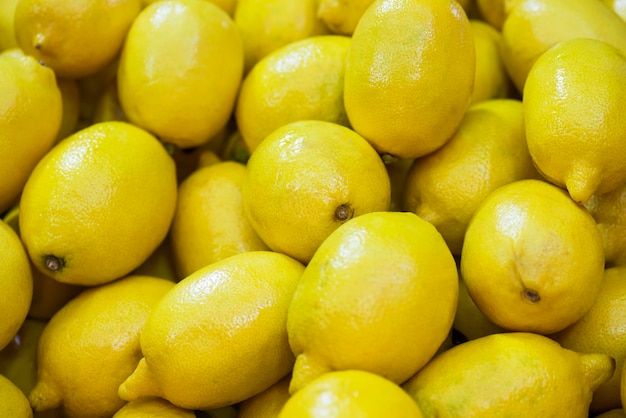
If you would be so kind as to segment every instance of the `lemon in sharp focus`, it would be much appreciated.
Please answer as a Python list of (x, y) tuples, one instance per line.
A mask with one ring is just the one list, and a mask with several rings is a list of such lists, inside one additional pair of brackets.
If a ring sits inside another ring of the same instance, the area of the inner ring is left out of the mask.
[(446, 338), (451, 328), (458, 297), (458, 282), (455, 262), (443, 239), (433, 226), (412, 213), (388, 212), (373, 212), (351, 219), (338, 228), (323, 242), (307, 266), (289, 307), (287, 329), (291, 348), (296, 357), (290, 389), (292, 395), (323, 373), (338, 370), (358, 369), (378, 374), (396, 383), (405, 381), (430, 360)]
[(592, 195), (610, 192), (626, 182), (626, 167), (621, 156), (626, 155), (626, 120), (622, 117), (626, 109), (623, 98), (626, 93), (626, 55), (604, 41), (593, 39), (573, 39), (560, 43), (543, 54), (530, 70), (524, 91), (524, 117), (529, 151), (538, 170), (549, 180), (559, 186), (566, 188), (573, 199), (584, 204)]
[(122, 277), (137, 267), (153, 252), (166, 236), (175, 210), (177, 187), (174, 163), (158, 140), (140, 128), (121, 122), (103, 122), (86, 128), (63, 140), (39, 162), (29, 179), (21, 198), (19, 222), (21, 236), (33, 262), (40, 271), (61, 282), (85, 285), (101, 284)]
[(430, 153), (445, 143), (457, 128), (470, 102), (475, 70), (475, 53), (470, 24), (461, 6), (454, 0), (377, 0), (365, 11), (353, 35), (346, 63), (344, 94), (345, 107), (351, 126), (380, 152), (403, 158), (414, 158)]
[(472, 218), (467, 229), (461, 257), (461, 271), (471, 298), (486, 317), (497, 325), (513, 331), (528, 331), (543, 334), (558, 332), (580, 319), (593, 306), (599, 291), (604, 270), (604, 255), (600, 233), (591, 215), (569, 197), (565, 191), (541, 180), (520, 180), (498, 188), (487, 196)]
[(382, 160), (368, 142), (349, 128), (323, 121), (300, 121), (285, 125), (271, 133), (253, 153), (247, 165), (248, 173), (243, 189), (243, 203), (245, 213), (262, 240), (274, 251), (282, 252), (306, 263), (324, 239), (343, 222), (368, 212), (389, 210), (390, 201), (390, 182)]

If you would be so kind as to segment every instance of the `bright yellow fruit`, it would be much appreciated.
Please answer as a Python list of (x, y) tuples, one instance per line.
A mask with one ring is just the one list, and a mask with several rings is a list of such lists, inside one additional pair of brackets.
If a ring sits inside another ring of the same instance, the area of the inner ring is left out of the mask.
[[(235, 8), (237, 4), (238, 0), (204, 0), (211, 2), (219, 7), (231, 16), (233, 16)], [(157, 1), (162, 1), (160, 0), (142, 0), (143, 7), (145, 7)]]
[(625, 21), (626, 21), (626, 0), (602, 0), (605, 5), (606, 5)]
[(623, 408), (617, 408), (619, 409), (614, 409), (601, 414), (595, 416), (595, 418), (626, 418), (626, 414)]
[(581, 354), (561, 347), (549, 338), (537, 334), (520, 332), (516, 333), (494, 334), (458, 345), (436, 357), (404, 385), (405, 390), (415, 398), (425, 417), (493, 418), (510, 417), (531, 417), (554, 418), (565, 416), (573, 418), (586, 418), (593, 391), (613, 374), (615, 363), (607, 354)]
[(511, 99), (494, 99), (471, 105), (458, 129), (449, 141), (438, 150), (424, 157), (415, 160), (408, 174), (405, 184), (405, 209), (414, 212), (419, 216), (433, 224), (443, 236), (453, 254), (460, 255), (468, 223), (479, 206), (489, 193), (501, 186), (521, 179), (538, 177), (527, 148), (523, 116), (523, 106), (520, 101)]
[(164, 399), (153, 397), (144, 397), (128, 403), (114, 414), (112, 418), (196, 418), (194, 411), (179, 408), (173, 405)]
[(294, 359), (288, 344), (286, 328), (287, 308), (304, 268), (300, 263), (285, 255), (267, 251), (253, 251), (235, 255), (205, 267), (182, 280), (154, 307), (141, 332), (141, 350), (143, 356), (136, 369), (119, 388), (119, 397), (131, 401), (144, 396), (159, 396), (182, 408), (193, 409), (206, 409), (235, 404), (259, 393), (276, 383), (290, 372)]
[(77, 81), (76, 80), (70, 79), (61, 79), (60, 77), (57, 81), (58, 86), (62, 99), (62, 118), (60, 127), (56, 138), (57, 142), (67, 137), (76, 131), (78, 125), (80, 109), (80, 93)]
[(19, 224), (22, 238), (32, 261), (39, 270), (61, 282), (84, 285), (102, 284), (126, 275), (141, 264), (157, 247), (166, 236), (175, 210), (177, 188), (174, 163), (158, 140), (141, 129), (123, 122), (106, 122), (90, 126), (63, 140), (40, 161), (27, 182), (20, 203)]
[(365, 11), (375, 0), (319, 0), (317, 15), (326, 25), (332, 32), (343, 35), (351, 36)]
[(390, 182), (382, 160), (367, 141), (350, 129), (333, 123), (321, 121), (302, 121), (291, 123), (277, 129), (262, 142), (252, 155), (248, 163), (248, 174), (243, 189), (244, 210), (250, 222), (261, 238), (272, 250), (287, 254), (305, 263), (309, 261), (318, 247), (329, 234), (345, 221), (369, 212), (389, 210), (390, 201)]
[(34, 416), (26, 397), (17, 386), (4, 376), (0, 375), (0, 398), (3, 402), (0, 402), (0, 416), (15, 418), (31, 418)]
[(586, 210), (570, 199), (566, 192), (548, 183), (537, 180), (522, 180), (501, 187), (487, 196), (469, 223), (461, 257), (461, 271), (471, 297), (483, 314), (495, 324), (513, 331), (527, 331), (545, 334), (560, 331), (581, 318), (593, 305), (598, 294), (604, 270), (604, 255), (600, 233), (593, 219)]
[(291, 43), (272, 52), (259, 61), (247, 75), (242, 85), (235, 111), (237, 125), (248, 149), (253, 152), (261, 141), (276, 129), (288, 123), (303, 120), (322, 120), (347, 126), (348, 122), (343, 102), (344, 78), (346, 56), (350, 45), (350, 37), (327, 35), (312, 37)]
[(403, 158), (414, 158), (430, 153), (445, 143), (458, 127), (470, 102), (475, 70), (475, 52), (470, 24), (461, 6), (453, 0), (377, 0), (367, 9), (354, 32), (346, 64), (344, 95), (345, 106), (351, 126), (380, 152)]
[(599, 413), (611, 409), (621, 407), (620, 392), (621, 374), (626, 357), (626, 267), (608, 268), (604, 275), (598, 295), (590, 310), (578, 321), (564, 330), (551, 336), (564, 347), (578, 352), (591, 353), (604, 353), (611, 356), (616, 362), (616, 371), (612, 377), (597, 388), (594, 393), (591, 405), (591, 413)]
[[(626, 154), (626, 120), (622, 117), (626, 111), (626, 104), (623, 99), (626, 94), (626, 56), (608, 43), (593, 39), (575, 39), (562, 42), (543, 54), (537, 61), (529, 74), (524, 91), (524, 115), (528, 147), (535, 164), (545, 177), (557, 185), (566, 188), (573, 199), (584, 204), (592, 195), (610, 192), (626, 182), (626, 168), (622, 156)], [(626, 41), (626, 23), (622, 22), (625, 28), (624, 38)]]
[(306, 268), (289, 308), (287, 324), (290, 345), (296, 359), (289, 391), (293, 394), (319, 376), (329, 371), (357, 369), (378, 374), (396, 383), (401, 383), (410, 377), (429, 361), (446, 338), (451, 328), (457, 304), (458, 282), (455, 261), (442, 238), (433, 226), (412, 213), (388, 212), (375, 212), (356, 217), (336, 229), (321, 245)]
[(404, 211), (404, 199), (406, 184), (408, 173), (413, 164), (414, 159), (393, 159), (384, 163), (390, 180), (391, 192), (391, 196), (390, 211)]
[(95, 73), (114, 60), (119, 53), (130, 25), (141, 10), (141, 0), (119, 0), (115, 1), (103, 0), (19, 0), (15, 12), (15, 33), (18, 44), (25, 53), (33, 56), (54, 70), (57, 76), (67, 78), (79, 78)]
[(604, 194), (595, 194), (585, 203), (585, 207), (595, 219), (602, 237), (605, 255), (605, 261), (608, 266), (622, 265), (626, 265), (626, 183), (612, 191)]
[(291, 375), (288, 375), (264, 391), (252, 397), (245, 400), (239, 404), (237, 418), (276, 418), (290, 397), (289, 390), (289, 386)]
[(224, 161), (196, 170), (180, 185), (176, 211), (171, 228), (170, 239), (179, 277), (183, 278), (205, 266), (236, 254), (249, 251), (269, 250), (259, 237), (246, 217), (243, 209), (242, 196), (242, 188), (247, 172), (246, 165), (232, 161)]
[(2, 280), (0, 284), (0, 315), (2, 319), (0, 327), (0, 349), (6, 347), (11, 341), (23, 323), (29, 310), (32, 297), (33, 287), (32, 274), (27, 254), (19, 237), (10, 226), (0, 219), (0, 254), (2, 254)]
[(164, 142), (174, 144), (182, 148), (195, 147), (207, 142), (226, 124), (233, 110), (238, 89), (241, 82), (243, 66), (243, 48), (239, 32), (230, 16), (213, 3), (202, 0), (172, 0), (155, 2), (142, 10), (131, 26), (123, 48), (118, 71), (118, 84), (119, 98), (123, 111), (131, 122), (153, 133)]
[(37, 383), (29, 394), (30, 403), (36, 412), (62, 407), (67, 418), (110, 417), (126, 403), (117, 396), (117, 388), (133, 370), (141, 357), (139, 342), (139, 334), (152, 307), (175, 285), (171, 281), (147, 276), (128, 276), (114, 282), (86, 290), (65, 305), (48, 323), (39, 340), (37, 351)]
[(15, 37), (14, 24), (14, 13), (18, 0), (4, 0), (0, 2), (0, 52), (17, 47), (17, 41)]
[(476, 65), (474, 86), (471, 97), (471, 103), (492, 99), (508, 97), (512, 86), (502, 61), (500, 49), (502, 40), (501, 33), (489, 24), (479, 20), (471, 19), (470, 24), (473, 36), (476, 54)]
[(53, 145), (60, 127), (62, 115), (62, 99), (52, 70), (39, 64), (36, 59), (20, 54), (1, 54), (0, 59), (0, 157), (2, 161), (0, 168), (0, 214), (10, 208), (18, 198), (31, 172), (37, 163)]
[(331, 372), (319, 377), (288, 400), (278, 418), (348, 417), (371, 418), (385, 417), (390, 418), (422, 418), (422, 413), (411, 397), (396, 384), (376, 374), (357, 370)]
[(235, 8), (234, 19), (243, 40), (245, 60), (245, 71), (247, 72), (259, 61), (271, 52), (292, 42), (314, 36), (328, 34), (329, 30), (321, 19), (316, 16), (317, 0), (238, 0)]
[[(502, 26), (502, 58), (508, 73), (519, 92), (523, 92), (527, 76), (537, 59), (547, 50), (561, 41), (578, 38), (591, 38), (605, 41), (621, 51), (626, 53), (626, 23), (599, 0), (516, 0)], [(580, 58), (595, 64), (597, 60), (584, 56)], [(598, 70), (598, 74), (607, 74), (603, 71)]]

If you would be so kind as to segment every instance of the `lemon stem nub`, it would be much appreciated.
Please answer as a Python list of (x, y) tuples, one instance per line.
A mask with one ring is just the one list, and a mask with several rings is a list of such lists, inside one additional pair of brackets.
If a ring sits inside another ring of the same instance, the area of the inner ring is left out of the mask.
[(540, 301), (541, 299), (537, 291), (529, 289), (525, 289), (524, 291), (524, 295), (530, 302), (535, 303)]
[(60, 270), (62, 267), (62, 263), (60, 259), (52, 255), (49, 255), (45, 257), (45, 265), (47, 269), (54, 272)]
[(336, 208), (335, 213), (335, 217), (338, 221), (343, 222), (352, 218), (353, 214), (354, 211), (351, 209), (349, 205), (345, 204), (341, 204)]

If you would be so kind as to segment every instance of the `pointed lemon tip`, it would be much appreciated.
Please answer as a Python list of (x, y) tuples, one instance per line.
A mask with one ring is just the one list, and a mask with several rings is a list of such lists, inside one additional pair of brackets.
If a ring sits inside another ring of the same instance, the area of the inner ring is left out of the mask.
[(44, 380), (39, 380), (29, 394), (28, 399), (31, 406), (35, 411), (40, 412), (59, 408), (62, 404), (62, 396), (54, 385)]
[(565, 179), (565, 185), (570, 196), (573, 200), (581, 204), (586, 203), (596, 191), (600, 183), (600, 177), (597, 169), (591, 168), (585, 165), (578, 164), (580, 165), (575, 165), (569, 174)]
[(305, 353), (304, 353), (297, 356), (295, 362), (289, 387), (289, 393), (292, 395), (314, 379), (331, 370), (330, 368), (322, 364), (310, 355)]
[(591, 354), (580, 354), (580, 356), (583, 372), (586, 379), (592, 392), (596, 390), (600, 385), (610, 379), (615, 372), (616, 362), (614, 358), (608, 355), (599, 353), (595, 353)]
[(133, 401), (141, 397), (148, 396), (155, 396), (160, 397), (161, 393), (154, 381), (152, 374), (146, 363), (145, 358), (142, 358), (134, 371), (118, 388), (118, 395), (122, 400), (129, 401)]

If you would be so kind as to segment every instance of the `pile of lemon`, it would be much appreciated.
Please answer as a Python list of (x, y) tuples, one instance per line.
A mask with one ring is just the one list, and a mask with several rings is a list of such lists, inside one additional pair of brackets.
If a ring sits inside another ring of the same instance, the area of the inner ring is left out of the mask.
[(0, 15), (0, 417), (82, 418), (167, 417), (259, 418), (354, 417), (626, 417), (626, 205), (626, 2), (617, 0), (1, 0)]

